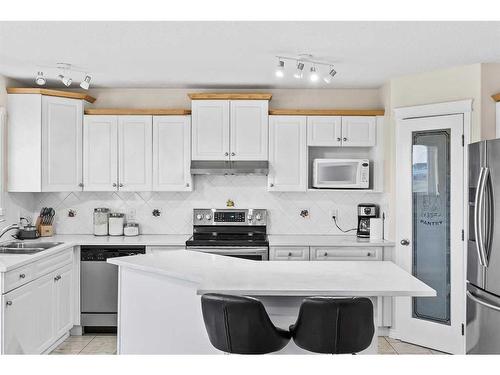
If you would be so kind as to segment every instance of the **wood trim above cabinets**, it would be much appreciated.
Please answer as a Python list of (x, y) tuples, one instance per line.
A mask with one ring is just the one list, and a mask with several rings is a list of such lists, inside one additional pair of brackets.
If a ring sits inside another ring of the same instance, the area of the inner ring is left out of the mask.
[(302, 115), (311, 116), (382, 116), (386, 112), (382, 109), (269, 109), (269, 115), (285, 115), (298, 116)]
[(273, 94), (265, 93), (212, 93), (206, 92), (208, 93), (189, 93), (188, 97), (193, 100), (271, 100)]
[(496, 102), (500, 102), (500, 93), (496, 93), (498, 94), (495, 94), (491, 96), (494, 101)]
[(86, 115), (191, 115), (191, 109), (146, 109), (124, 108), (88, 108), (84, 110)]
[(97, 99), (85, 93), (73, 92), (57, 90), (41, 88), (7, 88), (7, 94), (39, 94), (49, 96), (77, 99), (85, 100), (90, 103), (94, 103)]

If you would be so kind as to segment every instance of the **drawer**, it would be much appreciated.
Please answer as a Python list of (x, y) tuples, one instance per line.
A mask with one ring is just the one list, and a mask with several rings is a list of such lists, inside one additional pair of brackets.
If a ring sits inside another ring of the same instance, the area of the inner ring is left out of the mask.
[(382, 247), (311, 247), (311, 260), (325, 260), (340, 261), (349, 260), (378, 261), (382, 260)]
[(34, 265), (33, 263), (26, 265), (10, 271), (6, 272), (4, 276), (4, 284), (3, 288), (2, 293), (5, 293), (27, 283), (35, 278)]
[(162, 252), (178, 250), (185, 250), (185, 245), (173, 246), (167, 245), (169, 246), (146, 246), (146, 253), (148, 254), (152, 253), (153, 254), (161, 254)]
[(69, 263), (72, 263), (73, 259), (73, 248), (67, 249), (61, 252), (51, 256), (47, 258), (44, 258), (34, 263), (36, 276), (34, 277), (39, 277), (44, 275), (64, 266)]
[(270, 260), (275, 261), (305, 261), (309, 260), (309, 247), (295, 247), (270, 247)]

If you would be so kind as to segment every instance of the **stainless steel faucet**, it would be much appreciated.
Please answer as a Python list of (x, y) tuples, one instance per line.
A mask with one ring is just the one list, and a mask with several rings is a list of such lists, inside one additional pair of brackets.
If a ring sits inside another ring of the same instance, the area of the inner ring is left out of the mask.
[(6, 233), (11, 230), (15, 229), (19, 229), (20, 227), (21, 226), (17, 223), (13, 224), (12, 224), (0, 230), (0, 238)]

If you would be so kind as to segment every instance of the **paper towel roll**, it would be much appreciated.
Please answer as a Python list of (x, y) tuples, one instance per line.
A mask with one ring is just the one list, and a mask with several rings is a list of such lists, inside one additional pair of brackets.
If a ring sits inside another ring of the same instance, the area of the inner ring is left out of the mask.
[(379, 240), (383, 239), (383, 222), (382, 218), (370, 218), (370, 239)]

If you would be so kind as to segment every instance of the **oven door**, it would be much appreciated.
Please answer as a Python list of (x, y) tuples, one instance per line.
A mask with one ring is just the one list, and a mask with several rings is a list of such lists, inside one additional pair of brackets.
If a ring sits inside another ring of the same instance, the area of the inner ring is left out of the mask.
[(212, 254), (221, 255), (239, 258), (252, 260), (263, 261), (268, 260), (268, 247), (206, 247), (188, 246), (187, 250), (203, 252)]
[(318, 159), (314, 161), (313, 170), (313, 187), (318, 188), (366, 188), (365, 184), (361, 183), (361, 162), (358, 160), (343, 159), (333, 160), (324, 160)]

